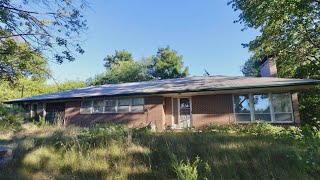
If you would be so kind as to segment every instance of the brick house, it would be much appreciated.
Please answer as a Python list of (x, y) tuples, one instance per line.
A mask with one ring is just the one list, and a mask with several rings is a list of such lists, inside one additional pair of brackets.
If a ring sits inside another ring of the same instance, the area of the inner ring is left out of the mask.
[(153, 124), (158, 131), (162, 131), (166, 125), (176, 129), (190, 127), (200, 128), (212, 123), (226, 124), (241, 123), (250, 123), (258, 120), (278, 124), (294, 124), (299, 125), (300, 121), (297, 92), (301, 90), (310, 88), (320, 84), (318, 80), (294, 79), (276, 78), (276, 65), (272, 57), (266, 58), (261, 67), (261, 77), (206, 76), (159, 80), (141, 82), (94, 86), (81, 88), (60, 92), (7, 101), (4, 103), (26, 105), (30, 108), (32, 116), (43, 116), (47, 119), (53, 118), (55, 113), (61, 113), (66, 123), (76, 125), (85, 126), (97, 123), (105, 123), (109, 122), (124, 123), (131, 127), (143, 125)]

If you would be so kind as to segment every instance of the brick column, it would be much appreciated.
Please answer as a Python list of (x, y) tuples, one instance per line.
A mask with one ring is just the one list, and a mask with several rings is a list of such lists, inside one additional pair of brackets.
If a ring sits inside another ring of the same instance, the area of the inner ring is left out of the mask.
[(297, 93), (293, 93), (292, 96), (292, 103), (293, 111), (294, 119), (294, 123), (299, 125), (300, 123), (300, 119), (299, 106), (298, 99), (298, 95)]

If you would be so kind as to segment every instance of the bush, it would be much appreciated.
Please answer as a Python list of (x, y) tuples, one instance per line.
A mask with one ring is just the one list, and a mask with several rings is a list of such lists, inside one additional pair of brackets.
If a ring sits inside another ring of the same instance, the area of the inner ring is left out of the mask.
[(79, 133), (77, 137), (81, 145), (92, 146), (101, 146), (107, 144), (112, 141), (116, 141), (123, 142), (127, 139), (128, 135), (128, 128), (126, 128), (122, 125), (118, 124), (98, 124), (87, 128), (83, 128)]
[(21, 126), (24, 121), (24, 118), (25, 112), (22, 108), (14, 106), (15, 107), (11, 107), (7, 105), (0, 103), (0, 130), (11, 129), (9, 130), (17, 131), (21, 130)]

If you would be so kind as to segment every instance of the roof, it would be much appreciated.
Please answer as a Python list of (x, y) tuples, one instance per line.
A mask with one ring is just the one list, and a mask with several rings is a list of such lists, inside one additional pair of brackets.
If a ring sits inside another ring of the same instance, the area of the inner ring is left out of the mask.
[(158, 80), (117, 84), (109, 84), (96, 86), (92, 86), (74, 89), (66, 91), (46, 94), (6, 101), (5, 103), (25, 102), (32, 101), (40, 101), (69, 99), (89, 97), (114, 96), (127, 95), (140, 95), (161, 94), (208, 91), (217, 91), (228, 90), (247, 89), (260, 88), (275, 87), (298, 86), (313, 85), (320, 84), (320, 80), (275, 78), (269, 77), (253, 77), (231, 76), (193, 76), (195, 77), (178, 78), (174, 79)]

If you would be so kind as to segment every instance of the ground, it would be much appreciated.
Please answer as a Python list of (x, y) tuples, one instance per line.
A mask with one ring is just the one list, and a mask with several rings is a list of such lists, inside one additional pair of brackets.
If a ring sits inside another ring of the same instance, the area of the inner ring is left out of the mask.
[(289, 131), (282, 128), (244, 128), (240, 131), (238, 127), (229, 128), (213, 127), (200, 131), (170, 132), (154, 133), (145, 128), (131, 130), (118, 125), (102, 125), (89, 128), (82, 128), (72, 127), (66, 128), (50, 126), (39, 127), (31, 124), (25, 125), (22, 131), (16, 132), (7, 131), (0, 134), (0, 146), (9, 146), (14, 148), (15, 157), (6, 168), (0, 171), (0, 178), (19, 179), (128, 179), (211, 179), (315, 179), (320, 176), (319, 167), (319, 149), (309, 151), (301, 140), (302, 136), (296, 129)]

